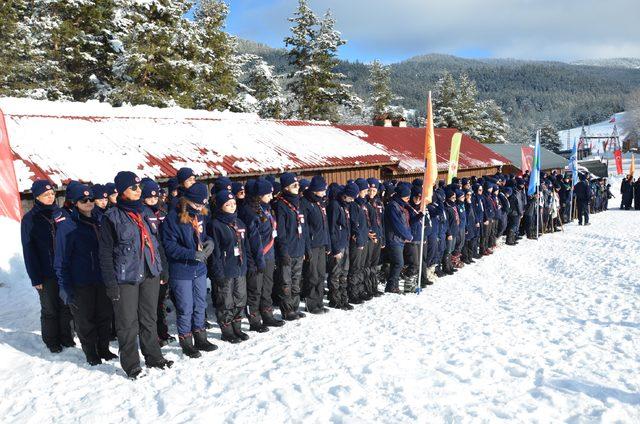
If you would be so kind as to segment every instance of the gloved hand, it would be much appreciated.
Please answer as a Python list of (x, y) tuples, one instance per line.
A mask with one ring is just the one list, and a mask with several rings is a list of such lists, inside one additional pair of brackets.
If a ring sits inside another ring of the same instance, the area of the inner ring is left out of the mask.
[(207, 260), (209, 255), (205, 250), (200, 250), (202, 251), (196, 251), (195, 256), (195, 260), (202, 263), (206, 263)]
[(214, 244), (213, 240), (208, 240), (204, 243), (202, 251), (206, 252), (208, 258), (213, 252), (214, 248)]
[(119, 287), (116, 283), (115, 285), (106, 285), (106, 293), (108, 298), (113, 302), (119, 301), (120, 298)]

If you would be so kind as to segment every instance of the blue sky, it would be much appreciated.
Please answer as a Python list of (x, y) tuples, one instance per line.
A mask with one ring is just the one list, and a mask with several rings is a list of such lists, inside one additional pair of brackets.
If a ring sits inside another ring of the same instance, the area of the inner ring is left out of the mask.
[[(640, 57), (640, 28), (636, 21), (640, 13), (640, 0), (492, 0), (314, 0), (309, 0), (310, 7), (320, 16), (330, 8), (337, 21), (337, 27), (349, 43), (340, 49), (341, 58), (367, 62), (377, 58), (388, 64), (419, 54), (442, 53), (474, 58), (491, 57), (548, 60), (567, 60), (619, 57)], [(290, 24), (287, 19), (296, 9), (298, 0), (226, 0), (231, 8), (226, 30), (235, 35), (276, 47), (283, 47), (283, 39), (288, 33)]]

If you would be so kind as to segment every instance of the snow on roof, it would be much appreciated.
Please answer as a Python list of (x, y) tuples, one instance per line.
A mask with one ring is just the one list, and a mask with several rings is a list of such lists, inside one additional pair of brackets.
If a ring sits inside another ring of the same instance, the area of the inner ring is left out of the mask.
[[(424, 154), (425, 128), (365, 126), (338, 125), (336, 126), (370, 143), (374, 146), (387, 150), (391, 155), (399, 160), (398, 168), (405, 173), (415, 173), (424, 171)], [(487, 147), (463, 133), (459, 158), (459, 170), (491, 167), (504, 165), (510, 163), (508, 159), (494, 152)], [(436, 153), (439, 171), (447, 171), (449, 166), (451, 138), (459, 130), (451, 128), (435, 128)]]
[(387, 151), (363, 141), (357, 137), (330, 125), (264, 120), (253, 114), (248, 114), (140, 106), (113, 107), (105, 103), (91, 102), (82, 103), (41, 101), (28, 99), (0, 98), (0, 109), (4, 114), (20, 191), (28, 190), (35, 179), (46, 178), (59, 185), (71, 179), (104, 183), (111, 180), (119, 170), (134, 170), (141, 176), (156, 178), (171, 178), (181, 166), (191, 167), (198, 176), (223, 175), (258, 174), (292, 170), (334, 168), (396, 163)]

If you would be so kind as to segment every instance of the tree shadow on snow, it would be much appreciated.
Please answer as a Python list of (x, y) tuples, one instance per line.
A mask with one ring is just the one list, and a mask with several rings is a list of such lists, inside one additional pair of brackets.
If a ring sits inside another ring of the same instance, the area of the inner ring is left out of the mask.
[(549, 387), (565, 392), (574, 393), (581, 393), (605, 403), (611, 398), (630, 405), (640, 405), (640, 393), (632, 393), (617, 389), (592, 383), (566, 379), (557, 379), (553, 380), (549, 380), (546, 385)]

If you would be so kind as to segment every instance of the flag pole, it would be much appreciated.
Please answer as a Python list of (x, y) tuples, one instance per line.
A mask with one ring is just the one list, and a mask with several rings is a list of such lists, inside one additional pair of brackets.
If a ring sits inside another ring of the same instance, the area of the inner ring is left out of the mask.
[[(536, 240), (540, 239), (539, 238), (539, 229), (540, 207), (540, 201), (539, 194), (540, 182), (536, 180), (536, 211), (537, 209), (536, 216)], [(538, 130), (537, 139), (537, 143), (539, 143), (539, 135), (540, 137), (539, 131), (541, 130)], [(539, 146), (540, 145), (536, 144), (536, 147), (539, 152)], [(538, 160), (538, 156), (536, 151), (536, 161)], [(539, 167), (539, 163), (536, 162), (536, 167)], [(539, 171), (537, 171), (538, 178), (537, 178), (539, 181)]]
[(427, 204), (432, 201), (433, 187), (437, 178), (437, 159), (435, 149), (435, 136), (433, 132), (433, 114), (432, 109), (431, 90), (428, 94), (426, 113), (425, 132), (424, 161), (424, 174), (422, 192), (421, 205), (420, 209), (422, 214), (421, 225), (421, 235), (418, 278), (416, 292), (419, 295), (421, 291), (421, 282), (423, 270), (424, 238), (425, 221), (427, 210)]

